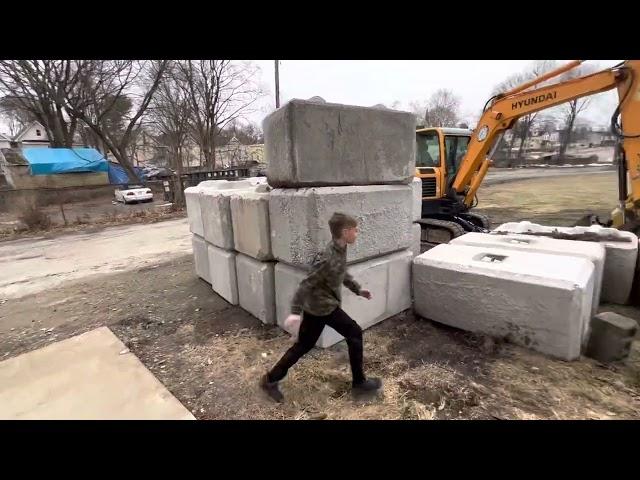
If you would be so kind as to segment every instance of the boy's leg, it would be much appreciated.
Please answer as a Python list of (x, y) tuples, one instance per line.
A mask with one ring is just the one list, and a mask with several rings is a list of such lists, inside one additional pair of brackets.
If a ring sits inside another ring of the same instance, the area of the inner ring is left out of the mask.
[(327, 317), (317, 317), (303, 312), (302, 321), (299, 330), (297, 341), (283, 356), (267, 375), (267, 380), (272, 383), (282, 380), (286, 375), (288, 370), (305, 354), (313, 348), (322, 332), (325, 325), (323, 320)]
[(341, 308), (337, 308), (326, 320), (326, 324), (335, 330), (346, 339), (348, 345), (350, 362), (354, 385), (362, 383), (366, 380), (363, 369), (363, 339), (361, 327), (347, 314)]

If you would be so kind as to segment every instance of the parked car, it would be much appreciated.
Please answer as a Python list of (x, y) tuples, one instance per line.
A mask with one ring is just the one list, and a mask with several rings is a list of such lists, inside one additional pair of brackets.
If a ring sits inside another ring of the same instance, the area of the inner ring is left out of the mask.
[(141, 202), (153, 202), (153, 192), (148, 188), (137, 185), (131, 186), (126, 186), (120, 186), (115, 192), (116, 201), (121, 202), (125, 204)]

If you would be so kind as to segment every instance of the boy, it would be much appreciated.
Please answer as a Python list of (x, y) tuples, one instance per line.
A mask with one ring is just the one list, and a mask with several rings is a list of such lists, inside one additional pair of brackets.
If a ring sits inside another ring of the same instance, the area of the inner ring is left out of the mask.
[(335, 212), (330, 219), (329, 223), (332, 239), (319, 259), (315, 261), (311, 271), (300, 284), (291, 302), (291, 313), (284, 323), (289, 325), (299, 323), (299, 330), (295, 344), (287, 351), (276, 365), (261, 380), (260, 385), (274, 401), (281, 402), (285, 399), (279, 389), (278, 384), (286, 375), (288, 370), (304, 355), (313, 348), (326, 325), (331, 327), (347, 340), (352, 376), (352, 386), (354, 393), (377, 391), (381, 386), (381, 381), (376, 378), (366, 378), (363, 371), (363, 353), (362, 328), (341, 309), (341, 290), (342, 284), (357, 295), (371, 300), (371, 293), (361, 287), (346, 270), (346, 261), (347, 245), (355, 243), (358, 233), (358, 225), (356, 219), (348, 215)]

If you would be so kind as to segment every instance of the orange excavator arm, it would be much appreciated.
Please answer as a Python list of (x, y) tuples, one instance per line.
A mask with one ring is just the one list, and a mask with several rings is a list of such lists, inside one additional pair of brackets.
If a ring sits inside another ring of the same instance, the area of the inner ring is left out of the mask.
[[(467, 152), (452, 185), (456, 195), (463, 197), (464, 204), (468, 207), (472, 205), (477, 191), (490, 165), (490, 160), (487, 156), (503, 132), (511, 128), (520, 117), (543, 110), (583, 97), (617, 88), (620, 100), (612, 121), (612, 129), (621, 141), (620, 148), (631, 182), (631, 191), (627, 200), (636, 207), (640, 207), (640, 60), (627, 60), (617, 66), (592, 74), (534, 89), (529, 89), (542, 82), (559, 75), (579, 65), (582, 61), (575, 61), (541, 76), (514, 89), (492, 98), (485, 109), (470, 141)], [(621, 118), (623, 130), (618, 122), (618, 114)]]

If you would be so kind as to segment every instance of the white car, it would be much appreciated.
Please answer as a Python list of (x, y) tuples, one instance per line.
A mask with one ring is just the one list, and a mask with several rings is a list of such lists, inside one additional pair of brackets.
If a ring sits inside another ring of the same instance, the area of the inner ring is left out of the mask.
[(137, 186), (132, 186), (120, 187), (115, 191), (115, 195), (116, 201), (121, 202), (125, 204), (137, 202), (153, 202), (153, 195), (152, 191), (148, 188), (135, 185)]

